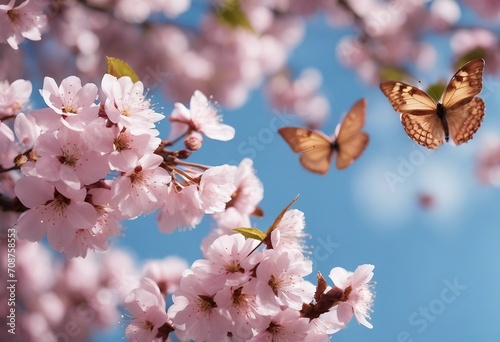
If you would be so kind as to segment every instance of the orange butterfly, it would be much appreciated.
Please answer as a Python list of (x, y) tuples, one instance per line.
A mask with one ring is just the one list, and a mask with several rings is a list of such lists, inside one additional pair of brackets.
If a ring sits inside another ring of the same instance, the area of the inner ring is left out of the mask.
[(401, 114), (401, 121), (407, 135), (417, 143), (430, 149), (435, 149), (443, 143), (443, 134), (446, 141), (448, 142), (450, 135), (456, 145), (469, 141), (480, 126), (485, 112), (484, 101), (476, 96), (482, 91), (482, 78), (484, 66), (484, 59), (473, 59), (460, 68), (450, 80), (438, 104), (425, 92), (413, 86), (398, 81), (388, 81), (381, 83), (380, 88), (387, 97), (395, 110)]
[(338, 134), (332, 138), (320, 131), (293, 127), (283, 127), (278, 130), (279, 133), (289, 145), (295, 153), (301, 153), (300, 160), (303, 167), (310, 171), (321, 174), (326, 174), (329, 169), (333, 156), (337, 151), (336, 165), (337, 169), (345, 169), (357, 159), (364, 151), (369, 141), (369, 135), (361, 131), (365, 123), (366, 101), (362, 99), (355, 103), (341, 124)]

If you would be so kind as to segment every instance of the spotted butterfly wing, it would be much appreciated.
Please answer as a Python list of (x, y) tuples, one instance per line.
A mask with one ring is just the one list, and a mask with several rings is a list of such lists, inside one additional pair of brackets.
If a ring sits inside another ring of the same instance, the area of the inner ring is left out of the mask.
[(450, 80), (442, 96), (441, 100), (437, 103), (425, 92), (417, 88), (402, 82), (388, 81), (381, 83), (381, 90), (386, 95), (394, 109), (401, 114), (401, 121), (404, 129), (410, 138), (419, 144), (433, 150), (439, 146), (446, 140), (448, 142), (450, 135), (456, 145), (469, 141), (480, 126), (485, 112), (484, 101), (476, 96), (481, 92), (484, 63), (484, 59), (473, 59), (460, 68)]
[(326, 174), (330, 167), (333, 156), (337, 151), (338, 155), (336, 165), (337, 169), (343, 169), (347, 167), (362, 154), (368, 143), (369, 139), (368, 134), (359, 131), (364, 127), (365, 121), (366, 102), (363, 98), (353, 106), (342, 123), (336, 139), (333, 139), (320, 131), (294, 127), (283, 127), (278, 130), (279, 133), (289, 145), (295, 153), (301, 153), (300, 160), (303, 167), (312, 172), (322, 174)]

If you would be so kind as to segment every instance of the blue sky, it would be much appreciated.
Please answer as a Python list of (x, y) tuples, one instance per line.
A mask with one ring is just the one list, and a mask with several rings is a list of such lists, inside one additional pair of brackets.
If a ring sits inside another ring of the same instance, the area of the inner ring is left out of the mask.
[[(474, 175), (475, 158), (483, 139), (489, 134), (498, 133), (500, 100), (493, 95), (498, 86), (499, 79), (486, 77), (482, 96), (486, 102), (486, 115), (481, 128), (469, 143), (456, 147), (446, 144), (430, 153), (410, 140), (403, 131), (399, 118), (377, 86), (367, 86), (361, 82), (353, 71), (341, 67), (335, 57), (336, 42), (346, 31), (336, 32), (326, 25), (322, 17), (315, 17), (308, 25), (305, 40), (291, 56), (289, 63), (296, 74), (308, 67), (318, 68), (323, 74), (322, 91), (331, 103), (331, 116), (322, 129), (329, 135), (355, 101), (362, 97), (368, 100), (366, 130), (372, 138), (363, 156), (345, 171), (338, 171), (333, 167), (325, 177), (310, 173), (300, 166), (298, 158), (274, 130), (276, 126), (300, 124), (289, 117), (276, 118), (276, 111), (268, 106), (263, 89), (254, 90), (245, 107), (233, 111), (222, 109), (224, 122), (236, 128), (236, 138), (226, 143), (206, 140), (202, 150), (194, 156), (193, 161), (214, 165), (239, 162), (246, 157), (252, 157), (257, 174), (263, 183), (265, 196), (261, 204), (266, 214), (262, 219), (254, 220), (254, 225), (265, 230), (280, 211), (299, 193), (300, 197), (293, 207), (305, 212), (306, 230), (312, 236), (313, 282), (318, 269), (326, 276), (337, 265), (353, 271), (359, 264), (370, 263), (375, 265), (376, 296), (372, 321), (374, 328), (369, 330), (353, 321), (348, 328), (332, 337), (336, 341), (500, 341), (500, 326), (497, 322), (500, 299), (500, 273), (497, 268), (500, 261), (499, 190), (479, 184)], [(127, 222), (124, 237), (116, 241), (117, 246), (128, 249), (142, 261), (172, 255), (182, 256), (190, 263), (201, 257), (200, 242), (215, 223), (208, 216), (195, 230), (165, 235), (158, 232), (154, 215)], [(425, 85), (442, 78), (449, 79), (454, 72), (446, 36), (433, 41), (439, 49), (436, 66), (427, 72), (416, 75)], [(418, 205), (417, 196), (421, 192), (431, 193), (436, 199), (435, 207), (425, 211)], [(122, 328), (96, 337), (94, 341), (123, 341)], [(392, 186), (387, 181), (387, 174), (399, 175), (402, 181)], [(250, 149), (252, 136), (258, 139), (259, 147)], [(172, 105), (164, 105), (167, 115)]]

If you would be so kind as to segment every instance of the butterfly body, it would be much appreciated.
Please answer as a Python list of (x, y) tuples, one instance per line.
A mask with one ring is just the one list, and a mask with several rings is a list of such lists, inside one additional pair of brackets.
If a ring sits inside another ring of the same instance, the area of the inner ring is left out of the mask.
[(366, 101), (363, 99), (357, 102), (353, 106), (343, 121), (337, 135), (333, 137), (328, 136), (321, 131), (295, 127), (283, 127), (278, 130), (279, 133), (289, 145), (295, 153), (301, 153), (300, 160), (303, 167), (312, 172), (323, 174), (327, 173), (330, 167), (334, 155), (337, 155), (336, 165), (337, 169), (342, 169), (346, 168), (360, 156), (366, 147), (369, 141), (369, 135), (361, 131), (365, 123)]
[(394, 109), (401, 114), (401, 120), (404, 130), (412, 140), (430, 149), (434, 149), (440, 146), (444, 141), (448, 141), (450, 137), (456, 145), (469, 141), (480, 126), (484, 115), (484, 101), (476, 96), (482, 91), (482, 78), (484, 66), (484, 59), (474, 59), (466, 64), (456, 72), (447, 85), (440, 101), (436, 103), (427, 93), (413, 86), (397, 81), (387, 81), (380, 84), (382, 92), (386, 95)]
[(449, 140), (449, 129), (448, 122), (446, 118), (446, 110), (443, 105), (439, 102), (437, 104), (436, 114), (440, 120), (443, 127), (444, 134), (445, 138), (445, 141), (448, 142)]

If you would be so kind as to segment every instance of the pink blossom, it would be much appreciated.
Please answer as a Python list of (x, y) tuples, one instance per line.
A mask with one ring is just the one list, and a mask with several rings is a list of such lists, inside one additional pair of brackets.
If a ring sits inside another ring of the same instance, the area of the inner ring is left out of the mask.
[(158, 285), (162, 294), (171, 293), (175, 292), (178, 289), (183, 271), (189, 268), (187, 262), (183, 259), (173, 256), (162, 259), (164, 260), (152, 260), (145, 263), (143, 267), (143, 276), (152, 280)]
[(35, 119), (32, 115), (27, 116), (23, 113), (19, 113), (16, 117), (14, 124), (14, 128), (15, 134), (20, 143), (26, 147), (31, 148), (35, 142), (38, 138), (41, 132), (40, 127), (36, 123)]
[(171, 178), (167, 171), (159, 166), (164, 160), (161, 156), (153, 154), (148, 154), (141, 158), (137, 163), (135, 167), (127, 172), (122, 176), (116, 179), (112, 186), (114, 200), (118, 202), (118, 207), (122, 214), (130, 218), (134, 218), (143, 213), (150, 213), (160, 207), (163, 199), (167, 192), (167, 184), (170, 182)]
[(50, 181), (56, 181), (60, 180), (74, 189), (78, 189), (85, 185), (91, 184), (103, 178), (109, 171), (107, 156), (91, 150), (83, 138), (81, 132), (71, 130), (65, 127), (55, 132), (49, 132), (42, 135), (38, 138), (34, 149), (39, 157), (35, 164), (37, 173), (43, 178)]
[(482, 142), (476, 159), (475, 173), (477, 177), (482, 183), (492, 185), (496, 187), (500, 187), (500, 138), (496, 135), (490, 134), (485, 137)]
[(10, 127), (4, 123), (0, 121), (0, 166), (6, 169), (12, 167), (14, 164), (14, 159), (20, 151), (20, 150), (14, 141), (14, 134)]
[(297, 250), (284, 251), (280, 253), (272, 249), (265, 251), (264, 258), (259, 265), (257, 269), (257, 277), (256, 292), (258, 295), (259, 306), (266, 310), (276, 313), (278, 308), (285, 305), (300, 311), (303, 303), (308, 303), (312, 300), (315, 288), (312, 284), (302, 279), (312, 271), (312, 262), (305, 259), (303, 255)]
[(250, 272), (255, 266), (257, 262), (254, 257), (249, 255), (252, 250), (256, 247), (258, 241), (251, 239), (246, 239), (240, 234), (234, 234), (232, 235), (224, 235), (215, 240), (205, 253), (205, 259), (201, 259), (194, 262), (191, 268), (196, 275), (201, 279), (207, 279), (205, 287), (210, 290), (216, 291), (228, 286), (239, 286), (245, 284), (250, 277)]
[(169, 233), (173, 232), (176, 228), (182, 228), (186, 227), (193, 228), (200, 222), (204, 214), (202, 207), (202, 203), (199, 192), (196, 185), (194, 184), (183, 187), (172, 182), (167, 193), (165, 195), (165, 200), (158, 217), (158, 224), (159, 228), (162, 232)]
[(205, 213), (210, 214), (223, 211), (226, 207), (226, 203), (231, 200), (231, 196), (236, 189), (234, 182), (234, 177), (236, 170), (235, 166), (223, 165), (221, 166), (211, 167), (202, 174), (200, 184), (199, 186), (200, 198), (202, 202), (202, 207)]
[(26, 38), (30, 40), (36, 41), (41, 39), (41, 29), (43, 29), (46, 24), (46, 17), (43, 13), (43, 9), (44, 1), (36, 1), (26, 0), (15, 7), (16, 0), (12, 0), (6, 5), (0, 5), (0, 42), (6, 42), (14, 49), (18, 50), (18, 44), (22, 42)]
[(249, 216), (256, 211), (258, 203), (263, 199), (263, 185), (257, 177), (253, 166), (253, 162), (250, 158), (245, 158), (240, 163), (235, 173), (234, 184), (236, 188), (231, 196), (231, 200), (225, 204), (225, 211), (214, 213), (214, 217), (221, 227), (233, 228), (249, 226)]
[(89, 190), (87, 196), (97, 212), (97, 222), (93, 227), (78, 229), (71, 231), (72, 235), (72, 240), (68, 237), (68, 242), (61, 251), (69, 258), (74, 257), (86, 257), (88, 250), (106, 251), (109, 247), (108, 239), (112, 236), (116, 236), (120, 234), (121, 230), (121, 226), (119, 220), (121, 216), (118, 211), (109, 204), (113, 202), (111, 198), (111, 190), (103, 188), (94, 188)]
[(175, 137), (181, 134), (191, 131), (195, 131), (203, 134), (212, 139), (227, 141), (232, 139), (235, 134), (235, 130), (230, 126), (221, 123), (221, 118), (217, 115), (216, 111), (209, 102), (206, 96), (201, 91), (195, 91), (194, 95), (191, 98), (190, 105), (190, 109), (186, 108), (182, 103), (176, 103), (171, 115), (169, 119), (172, 123), (172, 129), (171, 136)]
[(267, 328), (266, 324), (269, 323), (267, 317), (259, 313), (258, 306), (256, 299), (256, 293), (254, 292), (252, 287), (242, 286), (226, 286), (220, 289), (215, 296), (214, 299), (218, 306), (227, 310), (233, 321), (233, 325), (228, 333), (235, 339), (239, 341), (249, 341), (254, 335), (256, 331), (264, 330)]
[(142, 341), (153, 341), (158, 333), (158, 329), (168, 322), (168, 317), (166, 311), (166, 305), (165, 300), (156, 283), (150, 279), (144, 278), (141, 282), (140, 287), (132, 291), (125, 299), (125, 306), (135, 319), (126, 327), (125, 334), (129, 340)]
[(263, 341), (304, 341), (310, 329), (309, 319), (301, 318), (298, 311), (287, 307), (285, 310), (281, 311), (275, 316), (272, 317), (267, 327), (262, 330), (250, 341), (254, 342)]
[(173, 303), (168, 310), (168, 316), (171, 317), (177, 332), (181, 333), (189, 339), (197, 341), (223, 341), (232, 327), (232, 320), (227, 309), (219, 308), (214, 300), (215, 293), (205, 289), (206, 282), (201, 281), (192, 271), (186, 270), (181, 281), (179, 290), (172, 297)]
[(306, 126), (314, 128), (320, 127), (328, 117), (330, 106), (328, 100), (319, 93), (322, 81), (321, 74), (315, 69), (306, 69), (293, 81), (289, 75), (281, 73), (274, 76), (269, 83), (267, 89), (271, 102), (275, 109), (281, 112), (286, 111), (296, 115), (303, 120)]
[(370, 317), (372, 309), (374, 295), (372, 291), (373, 284), (369, 282), (372, 279), (374, 266), (369, 264), (360, 265), (354, 272), (349, 272), (339, 266), (332, 269), (329, 276), (337, 288), (344, 291), (344, 295), (346, 300), (338, 304), (337, 313), (340, 322), (346, 324), (351, 320), (353, 314), (358, 322), (371, 329), (374, 326), (366, 320)]
[(133, 83), (130, 77), (125, 76), (118, 79), (110, 74), (105, 74), (101, 83), (102, 90), (106, 97), (104, 103), (106, 114), (111, 121), (116, 124), (120, 123), (124, 127), (130, 130), (134, 134), (138, 134), (155, 126), (155, 122), (159, 121), (165, 117), (150, 108), (150, 101), (145, 99), (144, 94), (144, 87), (141, 81)]
[(50, 108), (36, 110), (31, 113), (44, 131), (54, 130), (60, 127), (61, 123), (73, 130), (82, 131), (86, 124), (97, 118), (98, 112), (98, 107), (93, 103), (97, 97), (97, 86), (92, 83), (87, 83), (82, 87), (80, 78), (74, 76), (70, 76), (62, 80), (59, 88), (54, 79), (45, 76), (43, 87), (40, 92), (45, 102)]
[(271, 234), (271, 238), (273, 249), (284, 250), (296, 249), (302, 251), (304, 250), (304, 238), (307, 236), (304, 232), (305, 224), (304, 213), (296, 209), (293, 209), (286, 212), (281, 220)]
[(26, 80), (19, 79), (10, 84), (6, 81), (0, 82), (0, 119), (7, 117), (13, 116), (21, 111), (30, 98), (32, 90), (32, 86), (31, 82)]
[(24, 177), (17, 182), (15, 188), (16, 195), (23, 204), (30, 209), (22, 214), (17, 224), (19, 238), (26, 239), (30, 241), (40, 241), (47, 234), (49, 242), (55, 249), (60, 251), (71, 242), (74, 231), (75, 229), (90, 228), (97, 222), (97, 215), (95, 209), (91, 204), (84, 202), (87, 193), (85, 189), (73, 189), (59, 182), (54, 185), (40, 178), (28, 177)]

